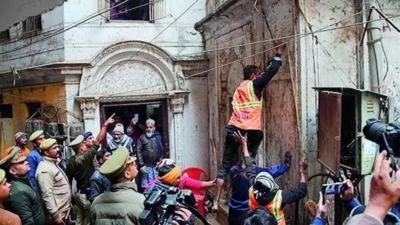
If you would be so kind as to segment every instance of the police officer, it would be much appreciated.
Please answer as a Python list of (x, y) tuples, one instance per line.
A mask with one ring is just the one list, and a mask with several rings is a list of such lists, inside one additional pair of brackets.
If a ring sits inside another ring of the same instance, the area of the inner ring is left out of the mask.
[(77, 225), (85, 225), (89, 224), (90, 208), (89, 193), (87, 189), (89, 188), (89, 181), (91, 177), (95, 170), (95, 166), (93, 160), (100, 147), (101, 142), (105, 138), (108, 126), (114, 122), (111, 116), (103, 125), (101, 130), (93, 144), (91, 148), (88, 149), (87, 144), (83, 135), (78, 135), (69, 145), (75, 152), (76, 155), (70, 158), (67, 163), (67, 171), (68, 177), (71, 183), (73, 178), (76, 180), (78, 193), (76, 198), (76, 202), (78, 207), (77, 220)]
[(28, 173), (29, 178), (31, 182), (33, 188), (37, 191), (38, 191), (37, 183), (35, 178), (36, 170), (38, 165), (42, 160), (40, 145), (43, 141), (45, 141), (44, 131), (42, 130), (38, 130), (31, 134), (30, 138), (29, 136), (29, 141), (31, 142), (34, 147), (33, 148), (27, 156), (27, 160), (29, 165), (31, 169)]
[(0, 224), (5, 224), (20, 225), (22, 224), (20, 219), (17, 215), (10, 212), (4, 209), (3, 205), (2, 205), (4, 200), (10, 196), (10, 185), (7, 181), (4, 170), (0, 169)]
[(71, 188), (67, 177), (63, 170), (59, 167), (58, 163), (60, 162), (60, 148), (55, 139), (46, 139), (40, 146), (42, 153), (42, 160), (39, 164), (36, 173), (36, 178), (43, 203), (55, 224), (69, 224), (69, 216), (71, 208)]
[(9, 198), (4, 201), (4, 207), (12, 212), (17, 214), (21, 220), (24, 225), (41, 225), (45, 223), (45, 216), (41, 201), (39, 195), (32, 187), (27, 176), (28, 172), (30, 168), (27, 161), (25, 156), (18, 155), (18, 152), (13, 152), (4, 159), (0, 161), (0, 167), (6, 171), (6, 176), (11, 185), (11, 190), (12, 194)]
[(145, 199), (144, 195), (137, 192), (137, 186), (133, 181), (138, 173), (135, 162), (137, 158), (133, 157), (130, 157), (128, 149), (124, 147), (119, 147), (109, 159), (104, 164), (100, 169), (100, 173), (106, 176), (111, 182), (110, 190), (97, 197), (92, 204), (90, 214), (91, 214), (90, 218), (91, 224), (101, 225), (116, 224), (138, 224), (138, 218), (144, 207), (143, 203)]

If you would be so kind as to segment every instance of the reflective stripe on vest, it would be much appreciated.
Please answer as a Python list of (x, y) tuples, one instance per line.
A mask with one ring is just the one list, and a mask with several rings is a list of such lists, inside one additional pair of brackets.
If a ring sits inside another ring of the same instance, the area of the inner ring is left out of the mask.
[[(264, 206), (262, 207), (264, 207), (270, 211), (275, 217), (278, 223), (278, 225), (286, 225), (286, 223), (283, 210), (281, 209), (282, 201), (282, 191), (280, 190), (278, 191), (277, 191), (273, 200), (268, 204)], [(260, 206), (254, 196), (253, 189), (253, 187), (252, 186), (249, 190), (249, 204), (251, 211), (259, 206)]]
[(236, 90), (234, 94), (232, 103), (233, 111), (232, 115), (228, 124), (232, 125), (244, 130), (261, 130), (261, 119), (262, 105), (262, 101), (258, 100), (258, 99), (254, 92), (253, 82), (250, 80), (242, 81)]

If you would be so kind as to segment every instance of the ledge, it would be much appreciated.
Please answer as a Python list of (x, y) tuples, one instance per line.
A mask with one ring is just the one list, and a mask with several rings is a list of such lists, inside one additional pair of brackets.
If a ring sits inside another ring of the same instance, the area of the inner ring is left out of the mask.
[(195, 24), (194, 29), (198, 31), (200, 31), (200, 30), (204, 23), (208, 22), (210, 20), (215, 16), (218, 16), (227, 9), (231, 6), (237, 2), (239, 1), (237, 0), (228, 0), (228, 1), (224, 3), (215, 10), (214, 12), (210, 13), (204, 18)]

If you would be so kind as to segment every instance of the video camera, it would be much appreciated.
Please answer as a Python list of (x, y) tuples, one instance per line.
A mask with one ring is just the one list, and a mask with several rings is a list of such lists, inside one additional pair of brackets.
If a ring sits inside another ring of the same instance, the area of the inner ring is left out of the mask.
[(144, 225), (171, 225), (173, 220), (181, 224), (185, 224), (185, 221), (179, 216), (174, 213), (179, 208), (187, 208), (196, 215), (197, 210), (193, 209), (197, 207), (196, 199), (190, 190), (180, 190), (176, 187), (170, 187), (167, 191), (155, 190), (150, 193), (144, 202), (144, 206), (145, 208), (139, 216), (139, 224)]
[(400, 123), (391, 123), (387, 124), (380, 120), (374, 119), (367, 119), (367, 125), (363, 127), (363, 131), (365, 138), (376, 143), (380, 145), (380, 152), (387, 150), (391, 157), (400, 157)]

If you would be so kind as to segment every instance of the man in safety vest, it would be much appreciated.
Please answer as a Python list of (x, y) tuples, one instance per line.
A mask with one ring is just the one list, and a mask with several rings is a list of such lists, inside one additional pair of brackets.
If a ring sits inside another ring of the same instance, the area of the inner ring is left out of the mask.
[(294, 203), (306, 197), (307, 193), (307, 187), (305, 175), (308, 167), (307, 163), (303, 160), (299, 167), (300, 176), (301, 178), (297, 188), (293, 190), (285, 191), (281, 190), (270, 173), (262, 172), (257, 175), (249, 153), (247, 145), (247, 133), (244, 137), (238, 132), (234, 135), (243, 148), (243, 152), (246, 166), (246, 172), (248, 176), (249, 184), (250, 188), (249, 193), (249, 205), (251, 210), (252, 210), (260, 206), (269, 210), (275, 217), (279, 225), (285, 225), (286, 223), (283, 209), (285, 205)]
[(282, 48), (280, 45), (277, 49), (277, 53), (273, 59), (269, 63), (267, 71), (261, 73), (259, 68), (254, 65), (249, 65), (244, 68), (244, 79), (234, 93), (232, 104), (233, 108), (233, 112), (228, 124), (225, 129), (226, 131), (225, 145), (222, 163), (217, 176), (217, 192), (214, 201), (213, 211), (217, 211), (219, 200), (221, 193), (222, 187), (229, 173), (230, 169), (233, 165), (233, 161), (234, 155), (240, 145), (235, 139), (233, 135), (236, 131), (245, 132), (249, 134), (249, 148), (254, 158), (257, 153), (257, 150), (263, 138), (263, 133), (261, 130), (262, 104), (262, 91), (268, 83), (276, 74), (281, 66), (281, 58)]

